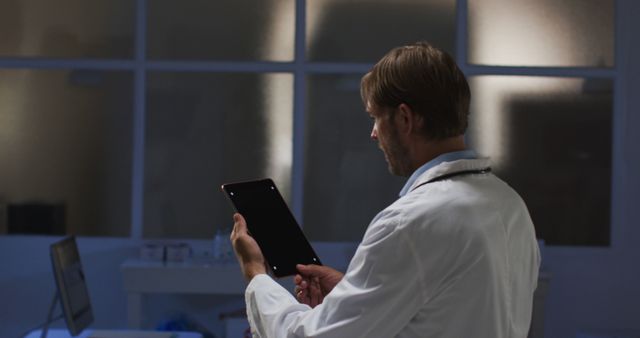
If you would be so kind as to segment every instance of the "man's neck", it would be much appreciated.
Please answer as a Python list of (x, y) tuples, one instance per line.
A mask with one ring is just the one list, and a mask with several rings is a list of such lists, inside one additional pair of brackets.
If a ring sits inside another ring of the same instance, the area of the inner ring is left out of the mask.
[(436, 140), (420, 142), (416, 142), (411, 149), (412, 167), (412, 171), (414, 171), (421, 166), (439, 156), (446, 153), (465, 150), (466, 148), (463, 135), (452, 137), (441, 140)]

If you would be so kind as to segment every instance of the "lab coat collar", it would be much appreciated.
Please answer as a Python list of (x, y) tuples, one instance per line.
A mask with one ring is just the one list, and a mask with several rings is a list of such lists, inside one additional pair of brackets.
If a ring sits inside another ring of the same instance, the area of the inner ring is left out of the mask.
[(482, 170), (490, 167), (490, 162), (489, 158), (480, 158), (476, 159), (464, 159), (447, 162), (443, 162), (429, 169), (420, 175), (409, 187), (407, 192), (411, 191), (420, 185), (440, 176), (463, 171)]
[(413, 174), (409, 177), (399, 195), (401, 197), (405, 195), (412, 190), (412, 187), (418, 178), (424, 173), (434, 167), (444, 162), (450, 162), (458, 160), (467, 159), (475, 159), (478, 157), (474, 150), (467, 149), (466, 150), (456, 151), (452, 152), (444, 153), (425, 163), (415, 170)]

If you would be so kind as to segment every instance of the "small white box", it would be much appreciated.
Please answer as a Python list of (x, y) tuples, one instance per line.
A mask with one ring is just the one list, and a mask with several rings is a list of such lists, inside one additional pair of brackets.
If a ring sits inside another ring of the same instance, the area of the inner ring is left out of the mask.
[(176, 244), (171, 244), (166, 246), (166, 262), (183, 262), (191, 257), (191, 248), (188, 244), (184, 243), (180, 243)]
[(141, 260), (145, 261), (149, 261), (160, 262), (164, 261), (165, 248), (163, 244), (150, 243), (146, 243), (141, 247), (140, 252), (140, 256)]

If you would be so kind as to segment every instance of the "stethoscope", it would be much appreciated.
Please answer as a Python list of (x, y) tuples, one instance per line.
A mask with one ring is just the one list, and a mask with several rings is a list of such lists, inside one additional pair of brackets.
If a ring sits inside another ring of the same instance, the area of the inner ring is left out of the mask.
[(453, 177), (466, 175), (477, 174), (485, 174), (491, 172), (491, 167), (487, 167), (482, 169), (469, 170), (459, 171), (438, 176), (420, 184), (416, 186), (412, 189), (410, 190), (412, 191), (424, 185), (452, 178)]

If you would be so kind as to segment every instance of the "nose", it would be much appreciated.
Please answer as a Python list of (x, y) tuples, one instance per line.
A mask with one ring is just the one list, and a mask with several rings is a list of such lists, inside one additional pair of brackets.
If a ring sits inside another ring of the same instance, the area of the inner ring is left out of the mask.
[(377, 128), (375, 124), (374, 125), (372, 128), (371, 132), (370, 137), (372, 140), (376, 140), (378, 139)]

